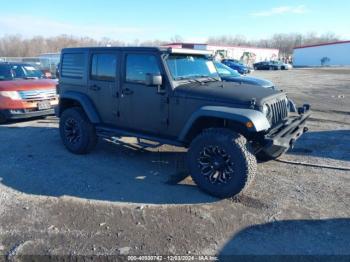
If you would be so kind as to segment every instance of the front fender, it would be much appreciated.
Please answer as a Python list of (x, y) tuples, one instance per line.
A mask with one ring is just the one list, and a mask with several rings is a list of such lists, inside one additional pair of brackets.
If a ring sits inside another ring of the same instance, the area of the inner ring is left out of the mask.
[(254, 126), (248, 130), (251, 132), (258, 132), (270, 129), (270, 124), (264, 114), (259, 111), (250, 109), (233, 108), (221, 106), (204, 106), (192, 114), (190, 118), (186, 123), (180, 134), (179, 139), (181, 141), (183, 141), (190, 130), (193, 124), (201, 117), (212, 117), (222, 119), (231, 120), (242, 124), (245, 126), (247, 122), (252, 122)]
[(60, 116), (64, 108), (62, 108), (62, 101), (67, 100), (72, 100), (78, 102), (88, 117), (91, 123), (100, 123), (100, 117), (93, 103), (89, 97), (81, 93), (72, 91), (69, 91), (62, 94), (60, 94), (60, 101), (58, 109), (58, 116)]

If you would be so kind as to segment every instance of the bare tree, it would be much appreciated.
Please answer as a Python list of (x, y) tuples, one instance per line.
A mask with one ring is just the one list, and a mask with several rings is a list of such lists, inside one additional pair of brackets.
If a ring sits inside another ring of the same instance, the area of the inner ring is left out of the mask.
[[(98, 40), (88, 37), (77, 37), (69, 35), (61, 35), (59, 36), (46, 38), (41, 36), (37, 36), (30, 38), (24, 38), (19, 35), (7, 35), (0, 38), (0, 57), (36, 56), (42, 53), (59, 52), (62, 48), (69, 47), (94, 46), (123, 46), (127, 45), (142, 46), (160, 46), (165, 44), (169, 41), (156, 40), (142, 41), (137, 39), (130, 43), (115, 39), (105, 38)], [(295, 33), (291, 33), (287, 34), (283, 33), (275, 34), (270, 38), (254, 40), (248, 40), (244, 35), (227, 35), (211, 37), (208, 38), (207, 43), (212, 44), (221, 45), (250, 46), (254, 47), (275, 48), (279, 49), (281, 56), (288, 56), (292, 54), (293, 48), (302, 45), (317, 44), (327, 42), (338, 41), (339, 37), (333, 33), (329, 32), (319, 35), (313, 32), (310, 32), (305, 34)], [(169, 40), (172, 42), (184, 42), (183, 38), (179, 35), (176, 35)]]
[(177, 35), (173, 36), (170, 40), (170, 42), (175, 43), (180, 43), (184, 41), (183, 37), (179, 35)]

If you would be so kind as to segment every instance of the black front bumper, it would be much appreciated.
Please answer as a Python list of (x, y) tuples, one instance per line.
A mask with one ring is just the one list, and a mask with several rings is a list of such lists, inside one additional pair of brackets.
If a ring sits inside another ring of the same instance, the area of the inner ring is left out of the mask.
[(292, 147), (293, 147), (297, 139), (303, 134), (309, 130), (306, 126), (306, 120), (310, 117), (311, 113), (310, 113), (309, 109), (302, 111), (304, 112), (295, 115), (288, 118), (287, 121), (280, 126), (273, 129), (267, 134), (264, 136), (263, 149), (265, 152), (269, 152), (271, 153), (283, 149), (287, 150)]
[(7, 119), (21, 119), (37, 117), (43, 116), (52, 115), (55, 113), (53, 107), (52, 109), (36, 111), (32, 111), (20, 110), (1, 110), (0, 113)]

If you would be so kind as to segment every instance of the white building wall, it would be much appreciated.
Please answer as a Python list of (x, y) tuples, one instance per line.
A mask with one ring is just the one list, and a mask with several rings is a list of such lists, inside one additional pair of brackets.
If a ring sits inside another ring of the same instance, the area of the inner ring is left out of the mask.
[[(252, 47), (234, 46), (219, 46), (207, 44), (194, 44), (191, 48), (199, 50), (204, 50), (213, 51), (213, 56), (218, 52), (223, 54), (225, 58), (230, 58), (234, 59), (241, 60), (242, 57), (244, 53), (250, 53), (249, 61), (245, 61), (251, 64), (256, 62), (272, 60), (277, 60), (279, 56), (279, 49), (257, 48)], [(179, 43), (177, 44), (173, 44), (165, 45), (168, 47), (178, 48), (182, 48), (183, 44)], [(248, 57), (243, 57), (246, 60)], [(190, 43), (186, 45), (191, 45)]]
[(279, 50), (277, 49), (273, 49), (257, 48), (251, 47), (231, 46), (233, 47), (227, 46), (220, 46), (208, 45), (206, 50), (211, 50), (215, 52), (219, 50), (225, 50), (227, 55), (227, 58), (231, 58), (239, 60), (241, 59), (244, 53), (248, 53), (253, 54), (255, 58), (254, 61), (255, 62), (265, 61), (270, 60), (277, 60), (279, 55)]
[(339, 43), (337, 44), (325, 45), (321, 46), (307, 47), (294, 49), (293, 58), (293, 65), (298, 67), (309, 66), (321, 66), (321, 60), (326, 57), (330, 60), (323, 65), (338, 66), (350, 66), (350, 43)]

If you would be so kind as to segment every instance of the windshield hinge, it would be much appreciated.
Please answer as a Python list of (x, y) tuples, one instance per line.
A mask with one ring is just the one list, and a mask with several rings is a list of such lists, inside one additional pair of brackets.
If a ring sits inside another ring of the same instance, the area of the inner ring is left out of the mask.
[(255, 109), (256, 103), (256, 98), (252, 98), (250, 107), (251, 109)]

